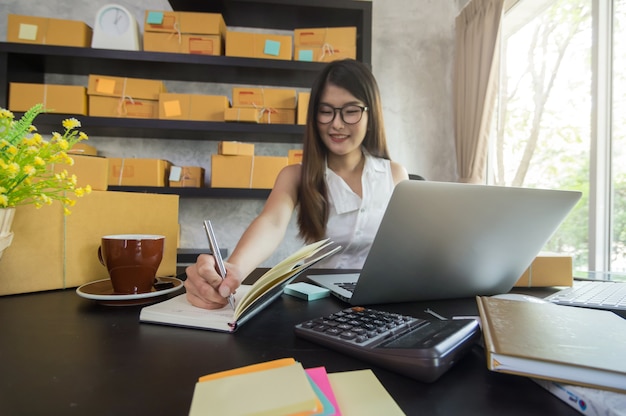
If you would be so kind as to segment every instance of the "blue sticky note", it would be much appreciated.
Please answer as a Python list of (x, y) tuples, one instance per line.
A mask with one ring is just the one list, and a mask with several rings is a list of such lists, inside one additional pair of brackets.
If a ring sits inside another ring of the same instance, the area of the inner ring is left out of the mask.
[(157, 24), (159, 25), (163, 23), (163, 21), (164, 17), (163, 12), (155, 11), (150, 11), (148, 14), (146, 21), (147, 24)]
[(270, 40), (266, 40), (264, 48), (264, 54), (269, 55), (275, 56), (279, 56), (280, 52), (280, 42)]
[(312, 62), (313, 60), (313, 51), (311, 50), (300, 50), (298, 56), (298, 60), (301, 61), (305, 61)]

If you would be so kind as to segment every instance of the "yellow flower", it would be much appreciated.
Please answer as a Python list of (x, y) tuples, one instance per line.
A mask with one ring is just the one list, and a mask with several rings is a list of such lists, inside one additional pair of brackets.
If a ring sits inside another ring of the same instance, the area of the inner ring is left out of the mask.
[(76, 119), (75, 118), (71, 118), (69, 119), (65, 119), (62, 123), (63, 127), (67, 130), (72, 130), (72, 129), (81, 127), (81, 123)]
[(88, 135), (83, 132), (79, 132), (79, 140), (88, 140)]
[(14, 175), (18, 174), (20, 171), (20, 167), (18, 163), (13, 162), (13, 163), (8, 164), (7, 168), (6, 170), (10, 173), (8, 174)]
[(8, 197), (3, 193), (7, 191), (5, 191), (1, 194), (0, 195), (0, 206), (5, 207), (9, 206), (8, 205)]
[(33, 166), (29, 165), (25, 165), (27, 166), (24, 166), (23, 171), (26, 175), (31, 176), (35, 174), (37, 170)]
[(34, 160), (34, 164), (38, 166), (45, 166), (46, 164), (46, 162), (39, 156), (35, 156)]

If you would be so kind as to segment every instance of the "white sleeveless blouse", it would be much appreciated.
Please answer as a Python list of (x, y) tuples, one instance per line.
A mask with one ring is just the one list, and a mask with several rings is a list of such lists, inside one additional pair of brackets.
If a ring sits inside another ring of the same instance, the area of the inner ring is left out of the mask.
[(362, 198), (355, 194), (342, 178), (326, 167), (325, 177), (328, 189), (330, 210), (327, 226), (327, 237), (343, 247), (340, 252), (317, 264), (315, 268), (326, 268), (361, 269), (368, 253), (385, 211), (394, 188), (394, 184), (390, 161), (385, 159), (374, 157), (364, 152), (366, 158), (362, 178)]

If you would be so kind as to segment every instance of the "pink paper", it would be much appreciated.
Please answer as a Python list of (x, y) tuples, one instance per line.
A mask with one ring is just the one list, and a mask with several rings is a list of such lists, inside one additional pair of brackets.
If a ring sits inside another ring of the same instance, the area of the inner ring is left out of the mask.
[(305, 370), (311, 379), (313, 380), (335, 408), (335, 413), (333, 413), (333, 416), (342, 416), (337, 402), (331, 386), (329, 381), (325, 367), (316, 367), (314, 368), (309, 368)]

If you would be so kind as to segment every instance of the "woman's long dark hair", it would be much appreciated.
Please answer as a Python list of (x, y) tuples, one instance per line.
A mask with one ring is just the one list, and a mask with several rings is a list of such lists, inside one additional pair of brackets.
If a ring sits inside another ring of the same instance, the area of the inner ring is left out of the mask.
[(322, 141), (319, 132), (316, 117), (320, 99), (326, 85), (331, 84), (345, 89), (368, 107), (368, 120), (367, 131), (362, 146), (373, 156), (390, 159), (385, 134), (379, 89), (376, 80), (367, 66), (360, 62), (352, 59), (332, 61), (324, 68), (312, 86), (308, 109), (307, 122), (304, 139), (301, 181), (298, 193), (299, 201), (298, 221), (300, 236), (307, 242), (313, 242), (323, 238), (326, 234), (326, 226), (329, 214), (328, 194), (324, 175), (328, 150)]

